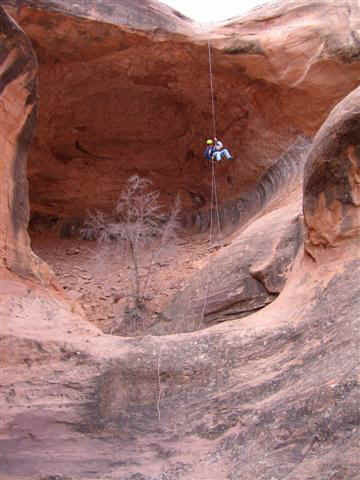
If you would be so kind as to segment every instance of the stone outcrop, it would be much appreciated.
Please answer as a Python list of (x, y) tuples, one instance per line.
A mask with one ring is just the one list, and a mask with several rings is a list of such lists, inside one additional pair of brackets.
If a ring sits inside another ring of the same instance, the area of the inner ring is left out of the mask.
[(300, 209), (300, 202), (295, 202), (288, 207), (281, 208), (262, 217), (253, 223), (239, 236), (232, 241), (231, 245), (222, 248), (216, 256), (209, 257), (208, 265), (197, 273), (189, 282), (187, 287), (177, 295), (165, 312), (163, 321), (151, 328), (151, 333), (177, 333), (197, 330), (216, 323), (250, 315), (273, 301), (279, 294), (284, 286), (302, 240), (302, 220), (299, 215)]
[(29, 270), (29, 261), (30, 249), (26, 230), (29, 213), (28, 194), (26, 175), (26, 157), (34, 127), (36, 112), (36, 61), (30, 42), (18, 29), (12, 20), (1, 9), (0, 22), (0, 30), (2, 38), (1, 47), (0, 94), (0, 112), (1, 128), (0, 132), (1, 152), (0, 166), (2, 187), (0, 193), (0, 252), (3, 265), (21, 272)]
[(286, 88), (286, 115), (292, 124), (311, 133), (318, 129), (329, 112), (329, 106), (334, 105), (358, 85), (359, 40), (358, 33), (360, 9), (358, 3), (348, 0), (334, 2), (326, 0), (315, 1), (303, 0), (291, 0), (266, 4), (253, 10), (247, 16), (231, 20), (221, 26), (216, 26), (213, 33), (215, 37), (214, 44), (225, 53), (234, 57), (237, 64), (244, 68), (249, 77), (263, 80), (272, 84), (280, 85)]
[(62, 0), (34, 2), (26, 0), (17, 3), (10, 0), (4, 2), (31, 39), (39, 59), (40, 97), (39, 123), (29, 160), (30, 202), (32, 215), (54, 222), (76, 223), (92, 208), (111, 209), (129, 175), (135, 173), (148, 177), (160, 191), (163, 203), (168, 206), (179, 192), (185, 211), (208, 211), (211, 195), (211, 175), (203, 156), (203, 142), (212, 132), (207, 39), (211, 39), (216, 102), (217, 133), (234, 154), (235, 162), (222, 164), (216, 171), (220, 203), (235, 202), (254, 187), (269, 168), (273, 166), (299, 135), (312, 136), (320, 126), (333, 106), (357, 85), (360, 68), (358, 57), (357, 26), (360, 16), (357, 4), (348, 0), (287, 2), (256, 9), (253, 13), (203, 32), (194, 23), (159, 2), (80, 1), (75, 4)]
[[(359, 260), (351, 246), (358, 247), (358, 236), (346, 237), (334, 247), (329, 245), (320, 246), (326, 253), (316, 262), (301, 248), (284, 289), (272, 304), (250, 316), (189, 334), (131, 339), (117, 338), (79, 330), (68, 333), (69, 325), (59, 317), (52, 330), (30, 323), (24, 331), (14, 324), (11, 335), (2, 340), (2, 359), (7, 367), (2, 370), (0, 394), (1, 442), (0, 473), (11, 478), (66, 478), (87, 479), (103, 477), (128, 479), (162, 480), (166, 478), (186, 480), (227, 478), (232, 479), (287, 478), (302, 480), (313, 477), (357, 480), (360, 467), (357, 451), (360, 439), (359, 331), (360, 277)], [(360, 96), (360, 88), (343, 101), (330, 117), (315, 142), (306, 167), (306, 179), (315, 178), (318, 165), (326, 155), (321, 145), (331, 144), (332, 125), (336, 118), (343, 135), (343, 152), (355, 144), (351, 131), (358, 114), (355, 98)], [(332, 187), (332, 178), (326, 183), (318, 183), (317, 191), (307, 179), (304, 189), (304, 216), (311, 219), (312, 197)], [(343, 205), (342, 218), (347, 218), (348, 199), (336, 192)], [(4, 356), (9, 349), (18, 351), (10, 365)], [(264, 236), (269, 234), (266, 219), (257, 225)], [(337, 157), (332, 157), (329, 148), (328, 167), (337, 166)], [(305, 225), (305, 238), (310, 234)], [(343, 122), (336, 114), (341, 111)], [(344, 192), (349, 186), (343, 181)]]
[[(304, 163), (309, 149), (309, 141), (304, 138), (298, 138), (288, 151), (282, 155), (278, 162), (262, 177), (254, 189), (236, 201), (227, 202), (219, 207), (219, 215), (214, 211), (193, 213), (189, 223), (201, 230), (211, 229), (213, 238), (210, 248), (216, 251), (221, 247), (222, 243), (218, 230), (218, 223), (222, 228), (222, 235), (239, 226), (247, 230), (241, 235), (237, 234), (229, 246), (222, 249), (219, 254), (211, 256), (206, 266), (194, 275), (182, 292), (176, 294), (169, 307), (159, 317), (159, 322), (155, 323), (149, 331), (154, 334), (175, 333), (197, 330), (216, 323), (249, 315), (273, 301), (282, 290), (302, 240), (301, 195)], [(260, 220), (253, 222), (261, 214)], [(262, 235), (264, 231), (268, 232), (266, 236)]]
[(74, 16), (98, 20), (106, 23), (118, 25), (133, 30), (139, 30), (157, 32), (169, 32), (181, 34), (190, 34), (196, 26), (191, 20), (179, 12), (163, 3), (152, 0), (123, 0), (120, 2), (116, 0), (79, 0), (75, 3), (67, 0), (2, 0), (2, 3), (15, 9), (18, 15), (22, 8), (30, 7), (46, 11), (50, 13), (59, 12)]
[[(5, 196), (1, 196), (1, 228), (8, 225), (7, 235), (1, 233), (0, 248), (7, 267), (0, 270), (0, 476), (9, 480), (96, 479), (103, 478), (129, 480), (228, 480), (318, 479), (357, 480), (359, 476), (360, 405), (359, 328), (360, 296), (358, 169), (359, 139), (357, 129), (359, 115), (360, 89), (355, 90), (334, 109), (316, 136), (305, 167), (304, 198), (304, 247), (298, 245), (298, 223), (280, 225), (278, 217), (285, 216), (285, 210), (278, 210), (253, 223), (251, 236), (261, 246), (264, 238), (269, 235), (269, 223), (279, 228), (280, 238), (295, 238), (295, 244), (287, 245), (274, 235), (272, 246), (290, 258), (298, 252), (283, 289), (283, 271), (272, 270), (274, 256), (265, 252), (255, 258), (247, 272), (262, 282), (268, 292), (282, 290), (274, 302), (252, 315), (188, 334), (137, 338), (120, 338), (101, 334), (65, 303), (61, 296), (10, 272), (31, 270), (26, 236), (27, 208), (25, 173), (26, 143), (20, 133), (33, 107), (26, 91), (27, 80), (35, 76), (34, 58), (23, 34), (0, 8), (0, 22), (2, 39), (0, 85), (4, 85), (0, 100), (11, 98), (0, 107), (18, 114), (18, 124), (12, 115), (2, 116), (2, 125), (10, 127), (0, 139), (8, 156), (0, 163), (2, 185), (6, 185)], [(37, 136), (33, 153), (49, 146), (49, 137)], [(23, 203), (18, 216), (14, 217), (14, 184)], [(12, 161), (18, 158), (19, 181), (14, 183)], [(75, 61), (66, 74), (79, 74), (81, 70)], [(46, 122), (40, 119), (39, 134), (46, 131)], [(26, 6), (19, 15), (34, 15)], [(314, 7), (321, 9), (328, 2), (314, 2)], [(71, 39), (71, 22), (78, 19), (70, 18), (67, 31)], [(94, 60), (88, 59), (82, 65), (83, 71)], [(340, 6), (356, 6), (350, 2), (337, 2)], [(70, 149), (67, 136), (62, 153)], [(24, 261), (11, 261), (18, 253)], [(240, 245), (243, 240), (240, 236), (232, 245)], [(66, 214), (64, 203), (57, 211)], [(18, 144), (23, 154), (16, 158)], [(15, 57), (15, 67), (7, 69)], [(45, 171), (38, 164), (38, 175)], [(277, 18), (267, 17), (269, 23)], [(198, 52), (204, 54), (200, 44)]]
[(0, 161), (0, 177), (1, 181), (0, 198), (0, 266), (24, 276), (35, 275), (43, 280), (50, 280), (51, 274), (47, 266), (31, 252), (27, 228), (29, 217), (28, 184), (27, 177), (27, 156), (36, 121), (37, 101), (37, 62), (30, 42), (0, 6), (0, 32), (1, 36), (0, 55), (0, 145), (1, 154)]
[(360, 119), (359, 90), (357, 89), (347, 97), (347, 102), (337, 105), (315, 137), (315, 143), (311, 150), (305, 173), (304, 191), (305, 219), (307, 226), (306, 251), (315, 259), (321, 258), (323, 252), (330, 248), (336, 248), (346, 240), (353, 242), (358, 246), (360, 227), (359, 207), (360, 203), (360, 152), (359, 148), (360, 140)]

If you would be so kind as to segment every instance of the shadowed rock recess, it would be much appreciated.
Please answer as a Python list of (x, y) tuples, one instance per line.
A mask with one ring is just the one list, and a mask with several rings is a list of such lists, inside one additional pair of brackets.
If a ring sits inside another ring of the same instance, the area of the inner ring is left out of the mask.
[(194, 211), (208, 211), (211, 197), (211, 173), (203, 156), (205, 139), (213, 133), (210, 95), (207, 39), (212, 39), (217, 134), (233, 152), (235, 162), (225, 162), (217, 168), (217, 184), (220, 203), (235, 201), (254, 188), (258, 181), (299, 136), (313, 136), (333, 106), (357, 86), (360, 72), (358, 53), (357, 27), (360, 19), (360, 6), (354, 1), (313, 1), (281, 2), (256, 9), (247, 16), (234, 19), (207, 32), (177, 12), (155, 1), (80, 0), (74, 3), (65, 0), (15, 1), (1, 0), (30, 38), (39, 59), (39, 121), (29, 157), (30, 206), (32, 217), (52, 223), (76, 225), (91, 208), (111, 209), (129, 175), (136, 173), (151, 179), (160, 191), (162, 201), (169, 205), (178, 193), (189, 219), (205, 221), (199, 228), (206, 229), (206, 212), (194, 217)]
[[(0, 480), (360, 480), (360, 324), (360, 171), (360, 89), (358, 83), (360, 48), (357, 35), (360, 17), (358, 1), (282, 1), (216, 27), (208, 33), (156, 1), (25, 1), (2, 2), (24, 30), (0, 7), (0, 222)], [(229, 223), (233, 232), (228, 246), (211, 256), (210, 263), (173, 302), (156, 328), (178, 334), (124, 338), (102, 334), (52, 284), (52, 273), (32, 254), (26, 232), (30, 208), (39, 215), (56, 217), (61, 222), (83, 215), (88, 206), (108, 208), (128, 175), (136, 171), (151, 177), (165, 199), (183, 190), (189, 224), (207, 228), (209, 191), (199, 144), (210, 118), (207, 107), (206, 38), (213, 39), (221, 133), (239, 155), (234, 163), (218, 167), (223, 223)], [(193, 194), (204, 196), (203, 214), (192, 203)], [(26, 182), (26, 156), (29, 149), (30, 202)], [(26, 34), (31, 38), (39, 59), (39, 84), (37, 88), (37, 62)], [(39, 110), (35, 140), (29, 148), (37, 106)]]

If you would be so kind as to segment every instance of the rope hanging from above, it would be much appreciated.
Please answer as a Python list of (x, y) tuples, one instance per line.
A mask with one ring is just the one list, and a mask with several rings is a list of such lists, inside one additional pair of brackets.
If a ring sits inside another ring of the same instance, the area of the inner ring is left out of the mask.
[[(218, 202), (215, 171), (215, 162), (213, 159), (211, 162), (211, 172), (212, 178), (211, 195), (210, 218), (210, 245), (213, 241), (214, 227), (214, 220), (217, 221), (218, 233), (220, 234), (221, 229)], [(212, 122), (213, 134), (215, 140), (216, 138), (216, 114), (215, 97), (213, 76), (212, 61), (212, 57), (211, 44), (209, 39), (208, 41), (209, 70), (210, 86), (211, 104), (212, 118)]]
[[(223, 146), (222, 142), (217, 139), (216, 119), (215, 96), (212, 62), (212, 53), (210, 39), (208, 39), (208, 56), (209, 68), (210, 90), (211, 101), (212, 125), (213, 139), (207, 139), (207, 147), (205, 151), (205, 156), (211, 164), (211, 194), (210, 207), (209, 230), (209, 239), (210, 253), (213, 247), (216, 234), (216, 226), (218, 235), (221, 236), (221, 221), (216, 180), (216, 173), (215, 166), (224, 157), (229, 160), (233, 159), (228, 149)], [(211, 258), (205, 272), (204, 295), (199, 327), (204, 323), (204, 317), (206, 316), (209, 300), (211, 278), (213, 275)], [(197, 326), (195, 320), (195, 330)]]
[(210, 88), (211, 97), (212, 115), (212, 119), (213, 135), (215, 139), (217, 137), (216, 130), (216, 117), (215, 102), (214, 87), (213, 76), (212, 63), (212, 59), (211, 44), (209, 39), (208, 42), (208, 46), (209, 66)]
[[(209, 246), (211, 251), (214, 244), (216, 233), (216, 226), (218, 235), (221, 233), (221, 226), (216, 182), (215, 165), (215, 160), (210, 158), (211, 168), (211, 191), (209, 237)], [(210, 40), (208, 40), (209, 69), (210, 85), (212, 120), (212, 126), (214, 139), (216, 139), (216, 118), (215, 101), (214, 88), (212, 64), (212, 57)], [(204, 288), (204, 296), (202, 309), (199, 327), (204, 320), (208, 303), (211, 278), (213, 273), (211, 269), (211, 264), (210, 262), (207, 271)]]
[(210, 39), (208, 39), (208, 53), (209, 73), (210, 89), (211, 103), (212, 123), (211, 127), (213, 131), (213, 140), (209, 139), (207, 143), (212, 145), (215, 140), (214, 150), (212, 152), (213, 158), (218, 162), (224, 159), (233, 160), (232, 155), (228, 149), (224, 147), (223, 143), (217, 139), (216, 114), (216, 107), (214, 81), (213, 66), (212, 51)]

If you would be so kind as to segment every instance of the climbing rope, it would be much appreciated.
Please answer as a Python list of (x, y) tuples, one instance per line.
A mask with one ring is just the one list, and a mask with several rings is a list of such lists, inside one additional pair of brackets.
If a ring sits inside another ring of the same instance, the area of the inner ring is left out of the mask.
[[(210, 215), (209, 238), (209, 251), (212, 247), (214, 242), (214, 230), (215, 212), (217, 212), (218, 228), (218, 233), (220, 233), (220, 218), (218, 213), (217, 202), (216, 183), (215, 170), (215, 166), (214, 161), (211, 161), (211, 174), (212, 178), (211, 195)], [(206, 309), (208, 302), (209, 291), (211, 270), (210, 269), (210, 263), (207, 268), (207, 272), (205, 284), (205, 292), (201, 315), (200, 320), (202, 322), (204, 318)]]
[[(220, 234), (221, 228), (219, 211), (218, 202), (218, 198), (216, 185), (215, 164), (213, 160), (211, 162), (211, 174), (212, 178), (211, 195), (210, 222), (210, 244), (212, 244), (213, 238), (213, 217), (215, 213), (216, 215), (217, 225), (218, 229), (218, 233)], [(214, 85), (213, 76), (212, 61), (212, 57), (211, 44), (209, 39), (208, 42), (208, 46), (209, 68), (210, 90), (211, 99), (212, 121), (213, 135), (216, 139), (216, 111), (215, 102)]]
[[(210, 215), (209, 238), (209, 246), (212, 247), (214, 242), (214, 237), (215, 223), (217, 226), (218, 234), (220, 234), (221, 230), (220, 216), (219, 211), (217, 190), (215, 168), (215, 161), (211, 159), (211, 192)], [(209, 71), (211, 100), (212, 122), (213, 135), (216, 139), (216, 115), (215, 102), (214, 87), (212, 63), (212, 57), (210, 40), (208, 40)], [(203, 307), (202, 306), (201, 321), (203, 321), (208, 303), (210, 280), (210, 263), (207, 269), (207, 274)]]
[(208, 41), (208, 46), (209, 66), (210, 87), (211, 98), (212, 114), (212, 119), (213, 135), (215, 139), (216, 137), (216, 121), (215, 100), (214, 89), (213, 76), (212, 65), (212, 61), (211, 44), (209, 39)]

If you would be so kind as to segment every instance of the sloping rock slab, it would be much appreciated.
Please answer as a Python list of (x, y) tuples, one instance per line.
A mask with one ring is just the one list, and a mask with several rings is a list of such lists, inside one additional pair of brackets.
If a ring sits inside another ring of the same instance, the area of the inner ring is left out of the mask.
[(299, 213), (301, 205), (295, 204), (288, 207), (283, 207), (257, 220), (229, 245), (210, 258), (208, 265), (193, 277), (186, 288), (179, 294), (175, 298), (169, 307), (164, 313), (165, 319), (151, 329), (152, 333), (169, 333), (193, 331), (212, 324), (248, 315), (265, 306), (276, 298), (284, 286), (293, 261), (302, 242), (302, 220)]

